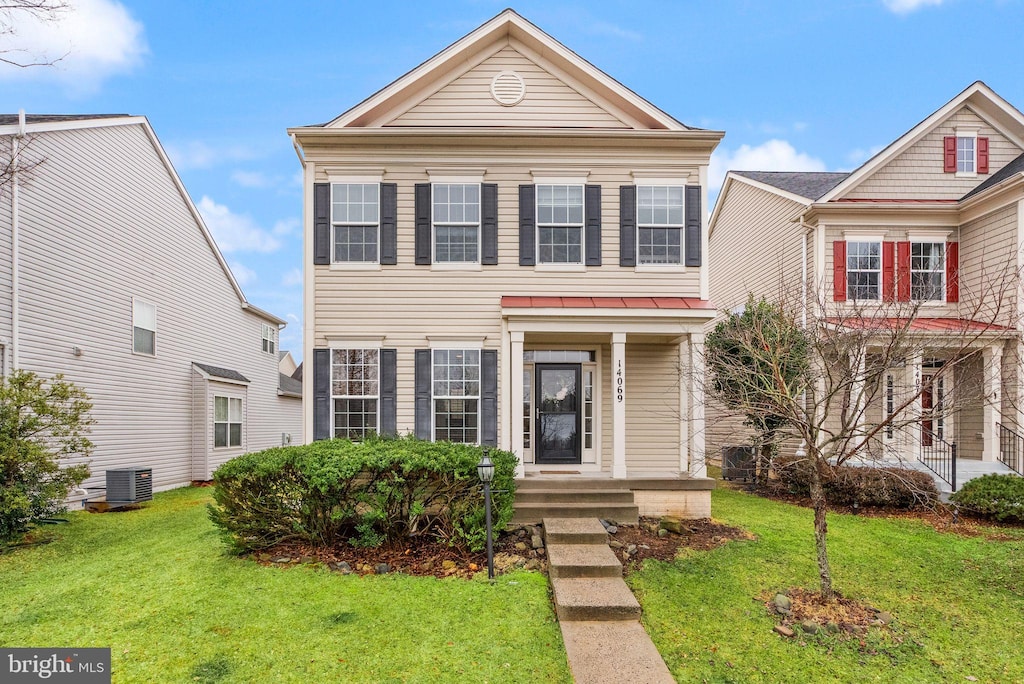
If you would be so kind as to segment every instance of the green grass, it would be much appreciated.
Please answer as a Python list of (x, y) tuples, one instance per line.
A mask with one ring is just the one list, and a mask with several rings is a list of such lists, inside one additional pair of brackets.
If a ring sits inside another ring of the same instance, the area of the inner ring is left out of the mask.
[(861, 645), (858, 640), (840, 642), (831, 637), (787, 641), (771, 632), (775, 623), (756, 596), (798, 586), (817, 588), (811, 511), (720, 488), (712, 494), (715, 519), (753, 531), (758, 540), (732, 542), (712, 552), (685, 552), (673, 563), (646, 562), (642, 570), (627, 578), (644, 608), (644, 623), (677, 680), (689, 682), (988, 682), (1024, 682), (1024, 652), (1020, 635), (1024, 632), (1024, 529), (1002, 529), (1013, 541), (997, 541), (940, 533), (920, 521), (830, 515), (830, 549), (835, 587), (844, 595), (892, 612), (895, 617), (891, 634), (875, 632)]
[(72, 513), (71, 524), (49, 529), (58, 537), (53, 543), (0, 555), (0, 646), (112, 647), (114, 682), (486, 682), (571, 682), (560, 634), (549, 600), (546, 576), (523, 572), (503, 576), (495, 582), (410, 577), (397, 574), (370, 577), (344, 576), (324, 569), (264, 567), (229, 555), (206, 515), (209, 489), (186, 489), (160, 494), (142, 510), (101, 515)]

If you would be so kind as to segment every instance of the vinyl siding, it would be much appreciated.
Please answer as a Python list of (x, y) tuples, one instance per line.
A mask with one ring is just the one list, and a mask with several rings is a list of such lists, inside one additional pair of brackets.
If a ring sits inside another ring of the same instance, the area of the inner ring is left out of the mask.
[[(1022, 150), (977, 115), (968, 107), (963, 107), (873, 174), (866, 178), (842, 197), (849, 199), (958, 199), (1021, 154)], [(955, 135), (956, 126), (969, 126), (977, 129), (979, 137), (988, 137), (990, 148), (989, 174), (957, 178), (955, 173), (945, 173), (943, 163), (943, 137)]]
[[(513, 47), (507, 46), (502, 49), (385, 125), (390, 126), (490, 126), (628, 128), (626, 124)], [(490, 89), (493, 77), (502, 71), (513, 71), (523, 78), (526, 89), (524, 99), (514, 106), (503, 106), (492, 98)]]
[[(680, 419), (679, 400), (680, 376), (678, 347), (673, 345), (626, 344), (626, 438), (627, 462), (630, 475), (643, 472), (660, 473), (678, 472), (680, 463)], [(609, 440), (606, 447), (608, 462), (611, 458)], [(609, 397), (613, 394), (609, 385), (607, 393)], [(610, 405), (606, 416), (610, 417)]]
[[(45, 159), (21, 193), (22, 255), (22, 368), (48, 376), (60, 372), (87, 391), (94, 403), (92, 478), (85, 484), (102, 487), (105, 469), (131, 465), (152, 466), (156, 488), (192, 480), (192, 439), (195, 404), (192, 382), (192, 361), (238, 370), (250, 380), (246, 442), (251, 450), (279, 444), (284, 427), (277, 410), (278, 358), (261, 352), (261, 318), (245, 310), (141, 124), (45, 133), (38, 134), (32, 146)], [(132, 297), (139, 297), (157, 307), (156, 355), (152, 357), (132, 353)], [(82, 348), (82, 356), (73, 356), (72, 347)], [(287, 431), (302, 432), (297, 423)]]
[(955, 437), (958, 448), (958, 458), (981, 459), (983, 452), (984, 411), (981, 387), (982, 380), (983, 358), (979, 355), (966, 361), (956, 374), (957, 385), (954, 389), (954, 400), (959, 408), (956, 423), (958, 429)]
[(1016, 311), (1017, 284), (1020, 277), (1017, 273), (1018, 229), (1018, 205), (1013, 203), (997, 211), (964, 225), (961, 229), (960, 262), (960, 283), (961, 305), (964, 315), (981, 320), (1010, 325), (1015, 317)]

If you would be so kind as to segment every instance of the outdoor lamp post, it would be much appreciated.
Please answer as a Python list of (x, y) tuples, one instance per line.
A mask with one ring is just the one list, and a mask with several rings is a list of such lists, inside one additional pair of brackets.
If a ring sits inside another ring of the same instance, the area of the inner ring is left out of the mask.
[(489, 457), (489, 449), (484, 446), (482, 457), (477, 466), (478, 477), (483, 485), (485, 501), (486, 533), (486, 537), (488, 568), (488, 579), (494, 579), (493, 559), (492, 521), (491, 512), (491, 483), (494, 477), (495, 468)]

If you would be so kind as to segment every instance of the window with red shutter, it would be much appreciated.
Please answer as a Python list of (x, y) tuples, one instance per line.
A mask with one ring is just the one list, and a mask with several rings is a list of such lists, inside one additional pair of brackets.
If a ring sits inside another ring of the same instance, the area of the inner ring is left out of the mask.
[(959, 295), (958, 272), (959, 268), (958, 249), (958, 242), (948, 242), (946, 246), (946, 302), (959, 302)]
[(985, 174), (989, 173), (989, 139), (986, 137), (977, 137), (977, 172), (981, 174)]
[(944, 172), (949, 173), (955, 173), (957, 160), (956, 149), (957, 145), (956, 140), (956, 136), (944, 136)]
[(846, 241), (834, 241), (833, 246), (834, 272), (834, 301), (841, 302), (846, 300)]

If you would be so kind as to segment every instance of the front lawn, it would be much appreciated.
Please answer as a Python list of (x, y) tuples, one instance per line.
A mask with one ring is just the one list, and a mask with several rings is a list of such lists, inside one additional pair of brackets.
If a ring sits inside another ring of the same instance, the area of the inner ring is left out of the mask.
[(1024, 659), (1020, 636), (1024, 631), (1024, 530), (1016, 528), (982, 530), (1003, 536), (1003, 541), (941, 533), (919, 520), (871, 518), (831, 514), (829, 539), (835, 585), (840, 592), (892, 613), (896, 617), (889, 632), (874, 630), (867, 637), (838, 641), (834, 636), (787, 640), (771, 632), (775, 622), (758, 599), (795, 586), (816, 587), (811, 510), (720, 488), (713, 493), (714, 519), (744, 528), (758, 536), (755, 541), (733, 541), (710, 552), (684, 551), (673, 564), (646, 560), (643, 569), (627, 578), (644, 609), (644, 623), (677, 680), (690, 682), (1006, 682), (1024, 682)]
[(483, 682), (571, 682), (559, 631), (549, 600), (545, 575), (523, 572), (502, 576), (495, 582), (417, 578), (395, 574), (376, 576), (341, 575), (324, 569), (266, 567), (228, 555), (206, 512), (210, 490), (189, 488), (160, 494), (142, 510), (104, 514), (73, 513), (71, 524), (45, 529), (56, 536), (54, 543), (0, 555), (0, 646), (112, 647), (114, 682)]

